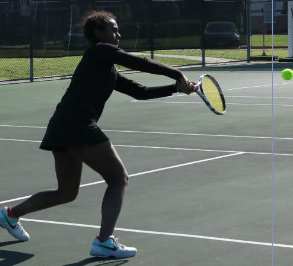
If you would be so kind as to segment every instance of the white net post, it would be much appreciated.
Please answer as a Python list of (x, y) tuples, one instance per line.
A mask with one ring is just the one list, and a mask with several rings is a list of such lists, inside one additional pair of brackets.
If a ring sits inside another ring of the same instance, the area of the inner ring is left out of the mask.
[(289, 57), (293, 57), (293, 0), (292, 1), (288, 1), (288, 55)]

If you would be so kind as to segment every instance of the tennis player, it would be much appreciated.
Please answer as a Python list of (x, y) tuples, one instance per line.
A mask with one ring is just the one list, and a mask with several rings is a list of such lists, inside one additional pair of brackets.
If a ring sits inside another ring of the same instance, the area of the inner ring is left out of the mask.
[[(106, 102), (114, 90), (131, 96), (137, 99), (143, 100), (169, 96), (179, 91), (188, 94), (194, 92), (194, 87), (186, 77), (178, 70), (169, 66), (144, 58), (137, 57), (122, 50), (118, 46), (121, 37), (114, 15), (103, 11), (97, 11), (87, 17), (84, 27), (84, 33), (90, 44), (74, 73), (70, 85), (62, 98), (49, 122), (46, 133), (40, 146), (41, 149), (52, 151), (55, 161), (55, 169), (59, 186), (56, 190), (39, 192), (18, 205), (1, 209), (0, 214), (0, 225), (7, 230), (15, 238), (22, 241), (27, 241), (31, 238), (22, 226), (19, 218), (30, 213), (73, 201), (77, 196), (79, 189), (82, 171), (83, 162), (103, 177), (107, 185), (102, 204), (102, 213), (101, 228), (98, 236), (94, 240), (90, 252), (91, 256), (123, 258), (135, 256), (137, 249), (120, 244), (114, 237), (113, 233), (122, 205), (126, 186), (128, 182), (128, 173), (109, 139), (102, 131), (97, 124), (102, 113)], [(131, 80), (118, 73), (114, 63), (136, 70), (166, 76), (177, 82), (171, 85), (152, 87), (146, 87)]]

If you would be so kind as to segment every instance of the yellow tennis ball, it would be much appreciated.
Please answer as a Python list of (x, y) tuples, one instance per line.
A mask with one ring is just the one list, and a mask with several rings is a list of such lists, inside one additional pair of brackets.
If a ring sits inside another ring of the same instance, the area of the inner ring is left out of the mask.
[(285, 69), (282, 71), (282, 75), (283, 79), (287, 80), (291, 80), (293, 76), (293, 70), (289, 69)]

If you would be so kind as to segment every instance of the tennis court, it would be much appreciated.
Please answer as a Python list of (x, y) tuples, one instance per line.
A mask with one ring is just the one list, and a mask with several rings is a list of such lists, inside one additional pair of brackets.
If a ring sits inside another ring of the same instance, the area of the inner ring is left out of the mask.
[[(116, 266), (120, 265), (135, 266), (141, 265), (172, 266), (266, 266), (272, 264), (272, 205), (274, 212), (274, 264), (280, 266), (291, 266), (293, 257), (293, 183), (292, 179), (293, 165), (293, 98), (292, 81), (281, 80), (280, 69), (276, 69), (273, 76), (274, 86), (273, 111), (274, 125), (273, 188), (274, 196), (272, 200), (272, 69), (212, 68), (208, 69), (187, 68), (182, 71), (190, 80), (197, 80), (203, 72), (209, 73), (217, 79), (226, 97), (227, 113), (223, 116), (215, 116), (196, 95), (176, 95), (167, 98), (145, 101), (137, 101), (127, 96), (115, 92), (108, 102), (99, 125), (111, 139), (130, 174), (130, 180), (122, 212), (118, 221), (115, 237), (121, 238), (121, 243), (138, 248), (138, 254), (134, 258), (118, 260), (103, 260), (90, 257), (89, 252), (93, 238), (98, 232), (101, 218), (100, 207), (106, 186), (101, 177), (85, 166), (78, 199), (71, 203), (28, 215), (22, 219), (22, 223), (31, 236), (31, 241), (24, 243), (16, 241), (4, 230), (0, 230), (0, 265), (47, 266), (74, 266), (95, 265)], [(56, 188), (52, 154), (38, 149), (49, 119), (67, 87), (69, 80), (4, 85), (0, 87), (0, 157), (1, 163), (0, 172), (1, 180), (0, 207), (17, 204), (26, 197), (42, 190)], [(171, 83), (170, 79), (141, 73), (134, 73), (127, 76), (148, 86)]]

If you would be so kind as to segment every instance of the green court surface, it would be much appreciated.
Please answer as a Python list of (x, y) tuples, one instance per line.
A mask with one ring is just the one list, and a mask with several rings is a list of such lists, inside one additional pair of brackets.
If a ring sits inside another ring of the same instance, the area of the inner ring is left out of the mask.
[[(28, 215), (22, 218), (22, 223), (31, 236), (31, 241), (24, 243), (16, 241), (4, 230), (0, 229), (0, 265), (45, 266), (122, 266), (266, 266), (272, 264), (272, 221), (273, 217), (274, 266), (292, 266), (293, 252), (293, 176), (293, 82), (281, 80), (280, 70), (275, 70), (273, 76), (270, 69), (225, 70), (196, 68), (182, 71), (192, 80), (197, 80), (203, 72), (208, 72), (217, 79), (223, 90), (227, 103), (227, 113), (223, 116), (215, 116), (195, 94), (189, 96), (178, 94), (171, 97), (146, 101), (137, 101), (127, 96), (114, 92), (107, 104), (99, 125), (111, 139), (128, 170), (130, 179), (123, 208), (117, 224), (115, 235), (122, 243), (139, 249), (136, 257), (122, 260), (103, 260), (90, 257), (89, 252), (93, 238), (98, 234), (101, 216), (100, 206), (106, 186), (101, 177), (85, 166), (78, 198), (71, 203)], [(31, 195), (42, 190), (57, 188), (52, 154), (38, 148), (50, 117), (68, 85), (69, 80), (28, 83), (0, 86), (0, 207), (12, 206)], [(126, 75), (147, 86), (172, 83), (168, 78), (140, 73)], [(272, 121), (274, 138), (272, 142)]]

